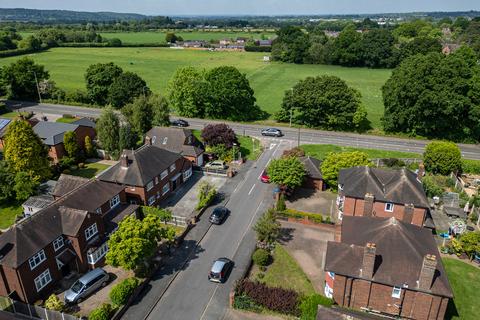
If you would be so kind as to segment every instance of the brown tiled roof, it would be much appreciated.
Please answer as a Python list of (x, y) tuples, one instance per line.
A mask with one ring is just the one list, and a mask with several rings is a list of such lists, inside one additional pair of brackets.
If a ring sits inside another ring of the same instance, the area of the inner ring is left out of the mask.
[[(161, 127), (155, 127), (147, 132), (146, 136), (151, 139), (153, 144), (161, 148), (174, 152), (182, 154), (184, 156), (191, 156), (196, 157), (204, 152), (204, 147), (202, 143), (194, 136), (192, 130), (188, 129), (181, 128)], [(188, 144), (188, 139), (190, 136), (192, 140), (192, 144)]]
[(322, 174), (320, 169), (321, 161), (318, 159), (308, 156), (304, 157), (300, 157), (299, 159), (303, 164), (307, 172), (308, 176), (314, 179), (322, 179)]
[(61, 174), (53, 190), (52, 196), (57, 197), (57, 198), (62, 196), (70, 192), (80, 186), (88, 182), (90, 180), (89, 179), (81, 177), (64, 174)]
[(160, 174), (179, 159), (183, 159), (181, 155), (152, 145), (145, 145), (134, 151), (124, 150), (123, 155), (127, 155), (129, 164), (127, 168), (122, 167), (121, 161), (105, 171), (98, 177), (101, 180), (131, 186), (137, 186), (142, 187), (147, 185), (152, 179)]
[(435, 255), (438, 261), (436, 273), (431, 289), (431, 293), (447, 297), (453, 297), (451, 288), (434, 239), (430, 230), (410, 224), (399, 221), (394, 218), (360, 217), (344, 216), (342, 222), (341, 243), (333, 242), (328, 242), (326, 258), (325, 270), (355, 278), (362, 278), (361, 271), (363, 260), (363, 249), (367, 243), (376, 243), (376, 261), (372, 281), (393, 286), (402, 286), (407, 285), (410, 290), (418, 290), (418, 282), (424, 258), (427, 254)]
[(416, 174), (407, 169), (384, 169), (374, 168), (366, 166), (344, 169), (340, 170), (338, 183), (344, 186), (342, 192), (345, 196), (357, 198), (364, 198), (365, 194), (369, 193), (374, 195), (376, 200), (401, 204), (414, 204), (415, 207), (430, 208), (421, 182), (417, 178)]

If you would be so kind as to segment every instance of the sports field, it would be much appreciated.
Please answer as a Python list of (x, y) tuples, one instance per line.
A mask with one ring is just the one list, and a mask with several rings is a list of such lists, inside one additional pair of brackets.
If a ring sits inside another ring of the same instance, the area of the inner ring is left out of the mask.
[[(136, 72), (146, 80), (148, 85), (156, 92), (163, 92), (167, 85), (168, 81), (178, 67), (185, 66), (194, 66), (204, 68), (210, 68), (223, 65), (231, 65), (236, 67), (247, 75), (255, 92), (258, 104), (264, 110), (272, 114), (280, 109), (284, 93), (300, 80), (308, 76), (315, 76), (325, 74), (338, 76), (362, 93), (362, 99), (367, 109), (373, 128), (380, 128), (380, 119), (383, 113), (383, 106), (381, 92), (381, 88), (390, 75), (391, 70), (384, 70), (360, 68), (349, 68), (325, 65), (300, 65), (263, 61), (264, 53), (240, 52), (216, 52), (193, 50), (182, 50), (166, 48), (54, 48), (44, 52), (28, 55), (37, 62), (45, 66), (58, 86), (67, 90), (84, 89), (84, 72), (90, 64), (104, 62), (113, 62), (119, 65), (125, 70)], [(0, 66), (7, 64), (21, 57), (0, 58)]]

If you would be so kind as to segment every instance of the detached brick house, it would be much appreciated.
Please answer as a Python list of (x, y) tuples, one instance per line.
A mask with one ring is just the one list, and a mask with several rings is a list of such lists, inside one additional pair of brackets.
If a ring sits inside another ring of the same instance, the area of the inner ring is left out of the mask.
[(454, 297), (434, 239), (430, 230), (397, 220), (395, 217), (387, 218), (360, 217), (344, 216), (340, 242), (328, 242), (325, 264), (326, 277), (325, 294), (333, 299), (341, 306), (404, 319), (444, 319), (449, 299)]
[(95, 137), (95, 123), (85, 118), (83, 118), (71, 123), (63, 123), (42, 121), (36, 124), (33, 128), (34, 132), (38, 135), (49, 150), (49, 157), (51, 157), (54, 163), (58, 163), (60, 159), (64, 157), (66, 153), (63, 142), (64, 134), (69, 131), (75, 132), (77, 138), (77, 142), (80, 147), (84, 149), (85, 139), (87, 135), (93, 140)]
[(106, 242), (108, 235), (118, 227), (118, 223), (126, 216), (135, 213), (139, 206), (127, 204), (124, 187), (96, 180), (91, 180), (78, 187), (47, 207), (39, 211), (34, 215), (13, 226), (0, 236), (0, 296), (8, 296), (27, 303), (33, 303), (48, 296), (56, 284), (65, 276), (72, 272), (83, 273), (102, 264), (108, 248)]
[(108, 169), (98, 177), (100, 180), (120, 185), (124, 188), (130, 203), (152, 206), (156, 206), (172, 192), (189, 179), (192, 174), (192, 163), (177, 153), (172, 152), (156, 146), (147, 144), (134, 151), (124, 150), (121, 156), (119, 163)]
[(394, 217), (398, 220), (413, 224), (419, 226), (425, 226), (431, 228), (435, 227), (431, 219), (428, 201), (421, 182), (417, 179), (417, 175), (408, 169), (403, 169), (393, 170), (374, 168), (365, 166), (339, 170), (338, 186), (339, 194), (337, 198), (338, 217), (340, 221), (345, 216), (388, 217)]
[(202, 166), (204, 162), (203, 160), (205, 148), (203, 144), (198, 140), (190, 129), (163, 127), (154, 127), (146, 133), (146, 144), (152, 144), (156, 146), (181, 155), (189, 160), (195, 165)]

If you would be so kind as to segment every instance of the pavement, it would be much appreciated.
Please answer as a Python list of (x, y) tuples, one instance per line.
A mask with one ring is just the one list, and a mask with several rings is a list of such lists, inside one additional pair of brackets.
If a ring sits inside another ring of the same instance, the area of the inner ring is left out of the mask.
[[(162, 267), (139, 298), (127, 311), (122, 319), (136, 320), (149, 319), (159, 320), (164, 319), (172, 320), (199, 319), (228, 319), (229, 294), (236, 280), (242, 278), (249, 268), (252, 254), (255, 248), (255, 234), (252, 228), (256, 221), (267, 208), (273, 204), (273, 186), (259, 182), (259, 175), (267, 165), (271, 158), (279, 157), (286, 146), (283, 142), (264, 151), (256, 162), (247, 162), (235, 178), (230, 178), (219, 191), (223, 196), (221, 203), (231, 210), (231, 214), (222, 225), (211, 225), (208, 221), (208, 217), (213, 209), (213, 205), (204, 213), (197, 224), (187, 235), (180, 248), (177, 248), (172, 256), (164, 260)], [(220, 257), (227, 257), (235, 261), (235, 266), (227, 281), (221, 285), (208, 281), (207, 275), (214, 260)]]
[[(385, 136), (379, 136), (341, 132), (337, 132), (308, 129), (301, 129), (282, 127), (284, 135), (283, 140), (288, 140), (292, 147), (299, 144), (331, 144), (343, 146), (368, 148), (384, 150), (423, 153), (425, 146), (431, 141), (427, 140), (400, 138)], [(13, 109), (20, 109), (33, 112), (54, 115), (70, 114), (83, 117), (97, 117), (101, 114), (101, 109), (90, 108), (64, 105), (42, 104), (31, 102), (24, 102), (6, 101), (7, 105)], [(253, 136), (259, 136), (261, 129), (265, 128), (265, 125), (246, 124), (236, 123), (225, 121), (217, 121), (202, 119), (191, 119), (185, 118), (193, 129), (200, 129), (211, 123), (227, 123), (238, 134)], [(458, 144), (462, 152), (463, 158), (480, 160), (480, 145)]]

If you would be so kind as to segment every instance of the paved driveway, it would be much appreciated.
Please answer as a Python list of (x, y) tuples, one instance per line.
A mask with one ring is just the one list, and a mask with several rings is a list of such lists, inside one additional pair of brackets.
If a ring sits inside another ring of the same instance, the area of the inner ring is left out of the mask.
[(293, 223), (282, 221), (282, 235), (280, 241), (294, 258), (311, 281), (316, 291), (323, 294), (324, 286), (324, 269), (327, 241), (334, 241), (334, 233), (333, 229), (314, 227), (304, 225), (297, 223)]
[(322, 191), (304, 188), (298, 188), (294, 193), (286, 202), (287, 207), (301, 211), (320, 214), (325, 215), (329, 215), (333, 217), (336, 209), (336, 199), (337, 195), (329, 191)]

